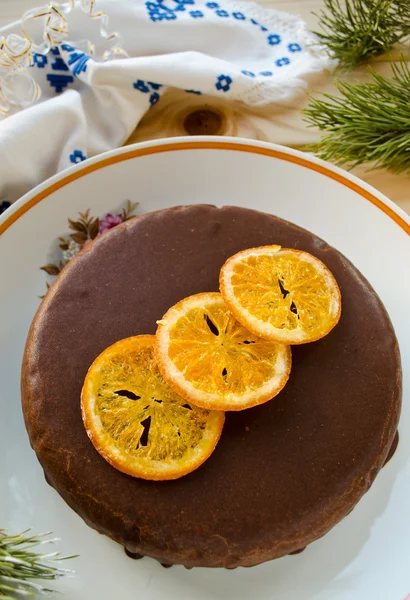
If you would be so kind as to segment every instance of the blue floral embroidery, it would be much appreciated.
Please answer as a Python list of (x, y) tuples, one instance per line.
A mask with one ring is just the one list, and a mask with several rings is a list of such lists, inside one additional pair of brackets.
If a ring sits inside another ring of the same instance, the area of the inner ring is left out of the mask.
[(35, 65), (39, 68), (44, 68), (48, 63), (48, 61), (47, 56), (37, 53), (33, 53), (33, 66)]
[(290, 59), (286, 57), (284, 57), (275, 61), (276, 66), (281, 67), (290, 64)]
[(240, 20), (245, 20), (246, 18), (244, 14), (240, 12), (233, 12), (232, 15), (235, 19)]
[(288, 46), (289, 51), (293, 53), (302, 51), (302, 47), (299, 44), (295, 43), (290, 43)]
[[(154, 90), (159, 90), (162, 86), (163, 88), (162, 84), (160, 84), (152, 82), (147, 82), (148, 85)], [(144, 83), (143, 81), (142, 83)]]
[(75, 164), (76, 164), (85, 160), (86, 160), (86, 156), (84, 154), (81, 150), (76, 149), (69, 157), (71, 162)]
[(269, 45), (276, 45), (280, 43), (281, 41), (281, 39), (279, 35), (277, 34), (271, 34), (267, 37)]
[[(177, 6), (173, 9), (175, 13), (176, 12), (182, 12), (186, 10), (185, 5), (191, 5), (195, 4), (195, 0), (173, 0), (176, 2)], [(158, 2), (163, 2), (163, 0), (158, 0)]]
[(67, 87), (69, 83), (73, 83), (74, 79), (71, 75), (55, 74), (48, 74), (46, 78), (50, 82), (50, 86), (55, 88), (56, 93), (60, 93)]
[(268, 28), (262, 25), (260, 27), (261, 31), (265, 32), (268, 31)]
[(229, 90), (232, 83), (232, 79), (231, 77), (227, 75), (221, 74), (221, 75), (217, 77), (217, 81), (215, 85), (216, 89), (221, 91), (226, 92)]
[(268, 77), (273, 75), (274, 74), (270, 71), (265, 71), (258, 73), (263, 76), (267, 76)]
[(152, 93), (149, 99), (150, 105), (152, 106), (157, 103), (160, 98), (160, 96), (157, 92), (153, 92), (155, 93)]
[(247, 70), (242, 70), (241, 73), (249, 77), (255, 77), (255, 73), (252, 72)]
[(143, 93), (149, 93), (150, 91), (149, 87), (146, 84), (143, 80), (137, 80), (137, 81), (133, 83), (133, 87), (139, 91)]
[(202, 93), (201, 91), (193, 90), (183, 90), (187, 93), (190, 93), (198, 95), (201, 95)]
[(63, 50), (69, 52), (73, 52), (75, 49), (76, 48), (68, 44), (65, 43), (61, 46)]
[(56, 47), (52, 47), (50, 50), (51, 53), (56, 56), (59, 56), (60, 54), (59, 48), (55, 46)]
[(229, 13), (227, 11), (223, 10), (216, 10), (216, 13), (214, 13), (220, 17), (229, 17)]
[(69, 71), (69, 68), (61, 57), (57, 57), (55, 61), (51, 64), (51, 68), (54, 70)]
[(215, 2), (210, 2), (206, 3), (206, 6), (211, 9), (217, 9), (219, 8), (219, 4)]
[(250, 18), (251, 23), (258, 26), (260, 25), (256, 20), (252, 18), (251, 20)]
[(201, 11), (197, 10), (198, 11), (190, 11), (190, 16), (194, 18), (199, 18), (204, 17), (204, 15)]
[[(174, 11), (159, 3), (151, 2), (145, 2), (150, 19), (155, 22), (165, 20), (173, 20), (178, 17), (174, 14)], [(179, 6), (183, 6), (183, 3), (179, 3)]]
[(82, 72), (86, 72), (87, 64), (91, 57), (83, 52), (73, 52), (68, 60), (68, 65), (72, 65), (72, 72), (77, 76)]
[(11, 206), (10, 202), (6, 201), (2, 201), (0, 204), (0, 215), (6, 211), (6, 209), (7, 209)]

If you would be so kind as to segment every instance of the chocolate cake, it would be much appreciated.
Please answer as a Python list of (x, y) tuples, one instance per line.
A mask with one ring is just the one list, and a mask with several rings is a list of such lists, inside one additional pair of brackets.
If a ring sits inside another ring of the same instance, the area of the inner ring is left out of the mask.
[[(327, 532), (354, 508), (386, 461), (396, 433), (401, 404), (401, 370), (398, 343), (386, 310), (370, 284), (343, 255), (309, 232), (273, 216), (242, 208), (195, 205), (154, 212), (135, 218), (98, 237), (68, 265), (54, 283), (35, 316), (26, 345), (22, 375), (22, 398), (25, 421), (32, 445), (50, 483), (89, 526), (123, 544), (128, 553), (151, 556), (166, 564), (214, 567), (250, 566), (298, 551)], [(155, 334), (156, 323), (172, 304), (194, 293), (218, 290), (218, 273), (226, 258), (243, 249), (272, 243), (304, 250), (320, 258), (333, 273), (341, 289), (343, 306), (340, 323), (321, 341), (292, 348), (293, 365), (289, 383), (277, 397), (261, 406), (227, 415), (222, 437), (212, 456), (196, 471), (175, 481), (152, 482), (133, 478), (116, 470), (101, 457), (90, 442), (81, 420), (80, 392), (88, 368), (99, 353), (119, 339), (143, 333)]]

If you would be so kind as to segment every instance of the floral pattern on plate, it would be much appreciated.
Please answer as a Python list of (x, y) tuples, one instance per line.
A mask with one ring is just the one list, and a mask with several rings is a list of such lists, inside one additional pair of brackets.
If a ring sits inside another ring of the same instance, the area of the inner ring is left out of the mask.
[[(68, 219), (68, 225), (71, 232), (67, 237), (58, 237), (60, 253), (60, 258), (57, 262), (44, 265), (40, 269), (44, 271), (49, 275), (54, 277), (58, 275), (63, 269), (78, 253), (88, 241), (93, 240), (100, 235), (125, 221), (135, 217), (135, 212), (139, 203), (134, 203), (128, 200), (124, 208), (118, 213), (108, 213), (101, 217), (93, 217), (88, 209), (83, 213), (79, 213), (77, 220)], [(47, 290), (50, 286), (50, 282), (46, 282)]]

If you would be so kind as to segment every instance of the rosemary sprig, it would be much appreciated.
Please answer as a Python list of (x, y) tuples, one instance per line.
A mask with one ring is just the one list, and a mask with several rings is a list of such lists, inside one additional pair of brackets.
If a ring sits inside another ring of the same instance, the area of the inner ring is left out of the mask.
[(327, 46), (334, 58), (340, 60), (340, 66), (349, 69), (380, 55), (389, 52), (393, 46), (405, 40), (410, 34), (410, 0), (324, 0), (324, 7), (317, 16), (321, 30), (315, 32), (322, 44)]
[(38, 595), (52, 593), (53, 590), (37, 582), (54, 580), (71, 571), (62, 568), (56, 564), (60, 561), (76, 557), (63, 557), (57, 552), (42, 554), (33, 551), (34, 548), (58, 540), (46, 538), (50, 534), (34, 535), (29, 535), (29, 529), (17, 535), (8, 535), (5, 530), (0, 530), (0, 600), (11, 600), (22, 597), (34, 597)]
[(384, 167), (393, 172), (399, 173), (410, 170), (410, 68), (404, 59), (398, 63), (392, 64), (393, 78), (389, 80), (371, 69), (372, 82), (354, 84), (338, 81), (336, 85), (341, 97), (324, 94), (324, 99), (312, 98), (309, 105), (303, 112), (309, 125), (329, 133), (316, 143), (308, 148), (316, 153), (321, 158), (352, 168), (358, 164), (369, 163), (372, 169)]

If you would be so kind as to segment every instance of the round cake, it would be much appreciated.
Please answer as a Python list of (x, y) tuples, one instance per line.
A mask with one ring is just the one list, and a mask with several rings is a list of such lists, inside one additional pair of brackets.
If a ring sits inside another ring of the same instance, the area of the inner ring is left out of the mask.
[[(27, 340), (22, 373), (22, 397), (24, 416), (31, 443), (51, 485), (90, 526), (122, 544), (129, 553), (153, 557), (167, 565), (219, 567), (250, 566), (300, 550), (324, 534), (350, 512), (369, 487), (387, 459), (395, 437), (401, 406), (401, 371), (398, 344), (386, 310), (370, 284), (344, 256), (311, 233), (271, 215), (242, 208), (193, 205), (154, 212), (132, 219), (97, 238), (66, 266), (39, 307)], [(228, 413), (221, 438), (211, 457), (196, 471), (175, 481), (147, 481), (131, 477), (116, 470), (97, 453), (87, 435), (81, 418), (80, 393), (89, 366), (105, 348), (124, 337), (156, 333), (156, 323), (173, 304), (194, 293), (218, 290), (219, 270), (228, 257), (245, 248), (273, 244), (304, 250), (321, 259), (333, 273), (342, 292), (342, 314), (339, 324), (322, 340), (292, 348), (293, 366), (289, 381), (279, 396), (263, 405), (243, 411)]]

